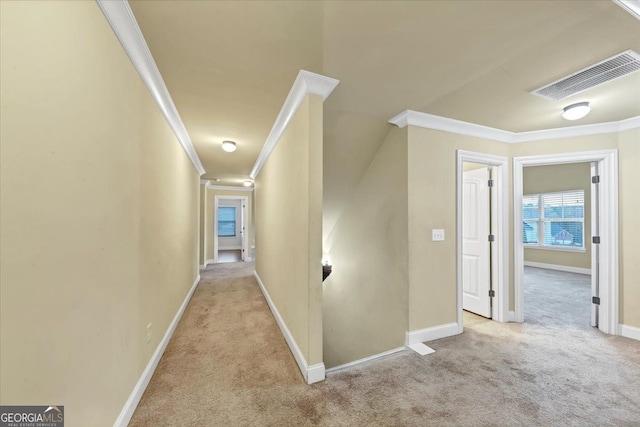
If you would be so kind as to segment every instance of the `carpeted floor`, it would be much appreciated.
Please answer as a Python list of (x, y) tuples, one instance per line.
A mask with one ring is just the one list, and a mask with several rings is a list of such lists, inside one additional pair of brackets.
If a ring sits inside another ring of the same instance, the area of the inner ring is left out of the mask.
[(329, 374), (324, 382), (306, 386), (252, 275), (253, 265), (249, 263), (211, 265), (202, 274), (202, 279), (131, 421), (130, 426), (300, 426), (308, 425), (349, 426), (640, 426), (640, 344), (635, 340), (604, 335), (584, 323), (564, 324), (551, 320), (548, 303), (535, 305), (531, 283), (525, 281), (527, 324), (502, 324), (465, 313), (465, 334), (428, 343), (437, 353), (425, 356), (407, 351), (354, 368)]

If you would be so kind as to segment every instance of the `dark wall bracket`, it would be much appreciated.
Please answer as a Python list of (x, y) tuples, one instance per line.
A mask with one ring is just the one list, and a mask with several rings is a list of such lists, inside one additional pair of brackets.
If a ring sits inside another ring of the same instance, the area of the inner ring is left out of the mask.
[(330, 265), (323, 265), (323, 281), (331, 274), (332, 270), (332, 266)]

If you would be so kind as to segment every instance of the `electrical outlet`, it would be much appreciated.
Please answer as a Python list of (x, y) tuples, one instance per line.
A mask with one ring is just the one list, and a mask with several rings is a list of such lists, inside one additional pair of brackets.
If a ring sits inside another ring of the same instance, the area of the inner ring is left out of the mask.
[(150, 343), (151, 339), (152, 323), (149, 323), (147, 326), (146, 339), (147, 343)]
[(432, 241), (444, 241), (445, 239), (445, 233), (444, 229), (432, 229)]

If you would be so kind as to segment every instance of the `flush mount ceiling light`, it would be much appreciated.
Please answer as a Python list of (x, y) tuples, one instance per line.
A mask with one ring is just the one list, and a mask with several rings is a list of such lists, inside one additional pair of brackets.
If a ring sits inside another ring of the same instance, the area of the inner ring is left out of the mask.
[(229, 152), (234, 152), (236, 149), (236, 142), (226, 140), (222, 142), (222, 147), (224, 151)]
[(246, 187), (250, 187), (252, 184), (252, 182), (248, 180), (246, 181), (244, 181), (243, 185)]
[(582, 102), (570, 105), (564, 108), (564, 112), (561, 116), (567, 120), (577, 120), (582, 118), (586, 116), (591, 110), (590, 105), (589, 107), (589, 102)]

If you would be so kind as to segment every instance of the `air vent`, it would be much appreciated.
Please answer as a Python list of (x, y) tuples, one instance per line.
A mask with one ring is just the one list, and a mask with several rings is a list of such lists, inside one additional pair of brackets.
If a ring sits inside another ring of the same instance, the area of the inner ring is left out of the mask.
[(632, 50), (628, 50), (591, 66), (545, 86), (531, 92), (533, 94), (547, 99), (556, 100), (560, 100), (588, 89), (592, 88), (601, 84), (640, 70), (640, 55)]

